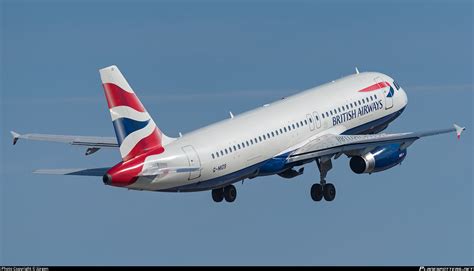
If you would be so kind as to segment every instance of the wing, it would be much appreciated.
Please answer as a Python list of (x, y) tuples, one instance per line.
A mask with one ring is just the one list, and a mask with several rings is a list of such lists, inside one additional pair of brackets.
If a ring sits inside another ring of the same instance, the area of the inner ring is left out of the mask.
[(13, 145), (15, 145), (19, 139), (56, 142), (88, 147), (85, 155), (89, 155), (97, 151), (101, 148), (118, 148), (119, 146), (115, 137), (99, 137), (87, 136), (65, 135), (39, 134), (24, 134), (22, 135), (13, 131), (11, 131), (13, 138)]
[(340, 135), (328, 134), (318, 137), (297, 149), (289, 155), (288, 162), (293, 162), (317, 158), (318, 157), (330, 157), (336, 154), (336, 158), (343, 154), (351, 156), (364, 154), (379, 146), (395, 143), (399, 143), (401, 145), (400, 149), (405, 149), (418, 139), (423, 137), (447, 133), (456, 132), (458, 137), (458, 139), (465, 128), (454, 124), (453, 128), (421, 132), (402, 133), (392, 134), (351, 135)]

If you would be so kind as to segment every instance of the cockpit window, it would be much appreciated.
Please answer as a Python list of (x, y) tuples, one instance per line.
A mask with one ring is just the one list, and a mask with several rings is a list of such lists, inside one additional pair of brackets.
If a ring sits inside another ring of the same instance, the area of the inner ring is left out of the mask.
[(401, 89), (400, 88), (400, 87), (395, 80), (393, 83), (397, 90)]

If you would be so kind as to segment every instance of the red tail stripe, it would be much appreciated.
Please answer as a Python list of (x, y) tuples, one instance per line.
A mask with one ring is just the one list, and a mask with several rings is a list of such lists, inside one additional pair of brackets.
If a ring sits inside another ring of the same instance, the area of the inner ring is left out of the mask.
[(388, 82), (379, 82), (381, 83), (376, 83), (368, 87), (362, 89), (357, 92), (368, 92), (373, 91), (386, 87), (390, 86)]
[(144, 153), (153, 148), (161, 148), (163, 153), (164, 150), (162, 146), (161, 137), (161, 133), (157, 127), (154, 132), (148, 136), (140, 140), (132, 149), (123, 159), (125, 161), (129, 160), (141, 154), (142, 153)]
[(128, 106), (140, 112), (146, 112), (143, 106), (134, 93), (130, 93), (124, 90), (118, 86), (114, 84), (110, 83), (104, 83), (103, 85), (105, 94), (109, 109), (118, 106)]

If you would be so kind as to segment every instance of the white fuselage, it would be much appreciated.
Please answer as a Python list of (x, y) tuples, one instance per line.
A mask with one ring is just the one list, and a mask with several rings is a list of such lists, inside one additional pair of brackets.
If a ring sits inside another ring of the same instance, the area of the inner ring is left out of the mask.
[(141, 177), (127, 188), (132, 189), (166, 191), (192, 191), (207, 190), (224, 186), (243, 179), (260, 175), (269, 175), (259, 173), (259, 168), (267, 161), (277, 156), (284, 156), (316, 137), (328, 133), (333, 134), (378, 132), (384, 129), (388, 123), (398, 116), (407, 104), (407, 96), (401, 88), (395, 90), (395, 95), (387, 98), (388, 87), (366, 92), (359, 91), (378, 82), (389, 82), (393, 87), (393, 79), (381, 73), (366, 72), (348, 76), (302, 92), (275, 102), (191, 132), (164, 146), (165, 151), (158, 155), (146, 157), (143, 172), (150, 168), (196, 167), (200, 170), (177, 172), (150, 177)]

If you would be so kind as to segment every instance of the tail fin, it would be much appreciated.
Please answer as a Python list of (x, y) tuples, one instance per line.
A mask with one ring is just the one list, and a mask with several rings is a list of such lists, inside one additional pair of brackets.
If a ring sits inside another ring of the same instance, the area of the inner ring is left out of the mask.
[(100, 69), (100, 75), (116, 135), (123, 161), (126, 161), (138, 155), (146, 152), (152, 149), (161, 148), (168, 143), (173, 140), (162, 133), (148, 113), (118, 68), (115, 65)]

